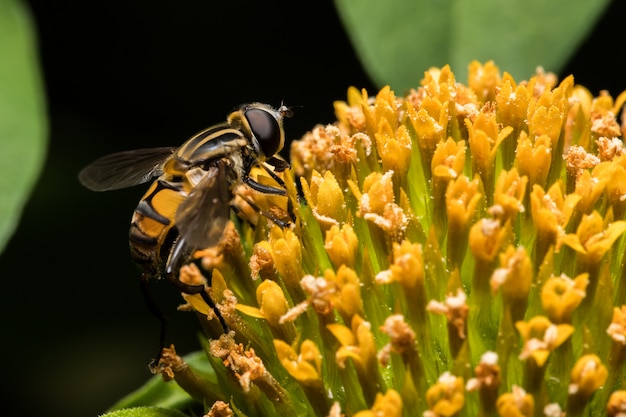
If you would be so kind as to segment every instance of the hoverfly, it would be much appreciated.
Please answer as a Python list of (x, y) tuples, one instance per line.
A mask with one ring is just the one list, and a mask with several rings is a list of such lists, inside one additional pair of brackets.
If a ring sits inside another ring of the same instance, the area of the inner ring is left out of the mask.
[[(164, 277), (185, 294), (201, 294), (207, 304), (213, 308), (225, 332), (228, 328), (203, 285), (189, 285), (180, 281), (178, 275), (179, 268), (190, 259), (195, 250), (212, 247), (220, 242), (229, 219), (237, 187), (244, 184), (256, 191), (281, 196), (287, 195), (283, 182), (274, 171), (282, 172), (289, 164), (275, 156), (284, 146), (283, 118), (291, 116), (291, 110), (285, 106), (275, 109), (266, 104), (252, 103), (239, 106), (227, 118), (226, 122), (207, 128), (194, 135), (178, 148), (169, 147), (133, 150), (107, 155), (90, 164), (79, 173), (79, 180), (86, 187), (94, 191), (106, 191), (134, 186), (155, 179), (135, 209), (132, 217), (129, 235), (131, 256), (142, 272), (141, 276), (142, 288), (150, 310), (161, 322), (160, 349), (164, 344), (165, 318), (148, 294), (147, 283), (151, 277)], [(279, 187), (260, 184), (249, 176), (251, 169), (261, 166), (275, 180)], [(249, 205), (284, 228), (288, 224), (259, 209), (249, 198), (244, 198)]]

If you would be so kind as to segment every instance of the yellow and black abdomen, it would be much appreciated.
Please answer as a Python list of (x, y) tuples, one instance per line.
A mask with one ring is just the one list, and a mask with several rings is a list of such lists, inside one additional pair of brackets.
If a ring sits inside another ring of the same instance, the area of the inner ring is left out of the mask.
[(129, 232), (129, 239), (131, 254), (134, 260), (143, 270), (151, 275), (161, 276), (163, 272), (163, 264), (167, 257), (172, 245), (178, 234), (175, 225), (175, 217), (177, 209), (186, 196), (181, 183), (174, 182), (158, 179), (150, 187), (134, 211)]

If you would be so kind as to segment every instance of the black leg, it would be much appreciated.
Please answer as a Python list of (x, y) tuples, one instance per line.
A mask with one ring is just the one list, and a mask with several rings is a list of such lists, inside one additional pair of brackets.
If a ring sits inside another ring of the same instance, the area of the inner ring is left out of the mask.
[[(229, 331), (225, 321), (214, 302), (206, 291), (205, 285), (191, 285), (181, 282), (179, 276), (179, 269), (183, 264), (185, 259), (189, 259), (191, 250), (186, 244), (184, 238), (179, 238), (174, 245), (169, 259), (165, 268), (165, 274), (167, 278), (180, 292), (191, 295), (196, 294), (200, 294), (204, 301), (211, 307), (219, 321), (225, 333)], [(211, 286), (211, 274), (207, 280), (207, 286)]]
[[(279, 226), (279, 227), (284, 228), (288, 227), (289, 223), (277, 218), (270, 213), (263, 210), (251, 200), (251, 199), (244, 195), (238, 194), (246, 203), (252, 207), (252, 209), (259, 213)], [(238, 209), (234, 209), (240, 213), (242, 212)]]
[[(261, 184), (247, 176), (243, 178), (243, 182), (251, 188), (259, 192), (274, 195), (286, 196), (288, 205), (287, 210), (292, 223), (295, 223), (295, 215), (293, 209), (293, 204), (290, 198), (288, 197), (286, 187), (284, 181), (271, 169), (265, 164), (261, 164), (261, 166), (277, 183), (281, 188), (269, 186)], [(288, 223), (281, 221), (277, 222), (274, 216), (269, 215), (265, 212), (261, 211), (258, 207), (247, 198), (240, 195), (246, 202), (252, 206), (255, 210), (276, 223), (281, 227), (287, 227)]]
[(152, 370), (157, 365), (161, 358), (163, 348), (165, 347), (166, 333), (168, 318), (163, 313), (156, 302), (150, 290), (148, 280), (150, 279), (143, 273), (140, 282), (140, 286), (143, 297), (151, 314), (158, 319), (160, 324), (159, 343), (159, 348), (156, 356), (149, 366)]
[[(279, 184), (279, 186), (285, 189), (285, 196), (286, 194), (286, 186), (283, 180), (272, 170), (265, 164), (262, 164), (263, 169)], [(288, 204), (287, 211), (293, 224), (296, 220), (293, 208), (293, 204), (291, 198), (288, 198)], [(279, 162), (285, 162), (286, 166), (282, 165), (278, 166), (271, 163), (269, 164), (276, 167), (276, 171), (280, 172), (289, 167), (288, 163), (283, 161), (276, 158), (272, 158)]]

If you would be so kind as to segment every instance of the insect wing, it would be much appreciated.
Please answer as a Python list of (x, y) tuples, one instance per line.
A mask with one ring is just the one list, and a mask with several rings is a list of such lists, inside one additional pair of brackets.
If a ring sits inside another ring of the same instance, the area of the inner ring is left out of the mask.
[(221, 241), (224, 230), (230, 218), (230, 201), (232, 197), (225, 167), (220, 164), (209, 168), (207, 172), (190, 194), (180, 205), (176, 214), (176, 225), (180, 234), (190, 246), (197, 248), (207, 248), (215, 245)]
[(79, 172), (79, 180), (83, 186), (94, 191), (107, 191), (125, 188), (144, 183), (162, 174), (163, 163), (173, 154), (175, 148), (169, 147), (161, 147), (126, 151), (107, 155), (98, 159)]

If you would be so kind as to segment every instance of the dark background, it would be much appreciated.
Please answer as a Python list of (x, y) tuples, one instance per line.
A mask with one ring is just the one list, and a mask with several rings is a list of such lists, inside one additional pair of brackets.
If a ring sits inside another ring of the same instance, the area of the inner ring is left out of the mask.
[[(0, 260), (0, 316), (4, 381), (0, 409), (3, 413), (17, 406), (23, 415), (95, 416), (150, 377), (147, 367), (157, 348), (158, 326), (144, 307), (126, 241), (130, 215), (146, 187), (99, 194), (82, 189), (75, 178), (81, 167), (103, 154), (141, 147), (174, 146), (205, 126), (222, 121), (233, 106), (250, 101), (295, 105), (295, 117), (287, 121), (286, 130), (290, 139), (298, 138), (315, 124), (333, 121), (332, 100), (343, 99), (350, 84), (376, 91), (360, 66), (330, 2), (256, 1), (217, 2), (192, 0), (173, 2), (136, 0), (121, 2), (56, 2), (33, 0), (29, 3), (37, 27), (50, 121), (50, 137), (47, 161), (17, 231)], [(615, 96), (626, 88), (623, 28), (626, 2), (616, 2), (560, 75), (575, 74), (575, 79), (596, 94), (606, 88)], [(156, 283), (158, 295), (173, 320), (169, 337), (182, 353), (196, 350), (194, 317), (172, 311), (181, 300), (167, 284)], [(416, 84), (423, 75), (416, 72)]]

